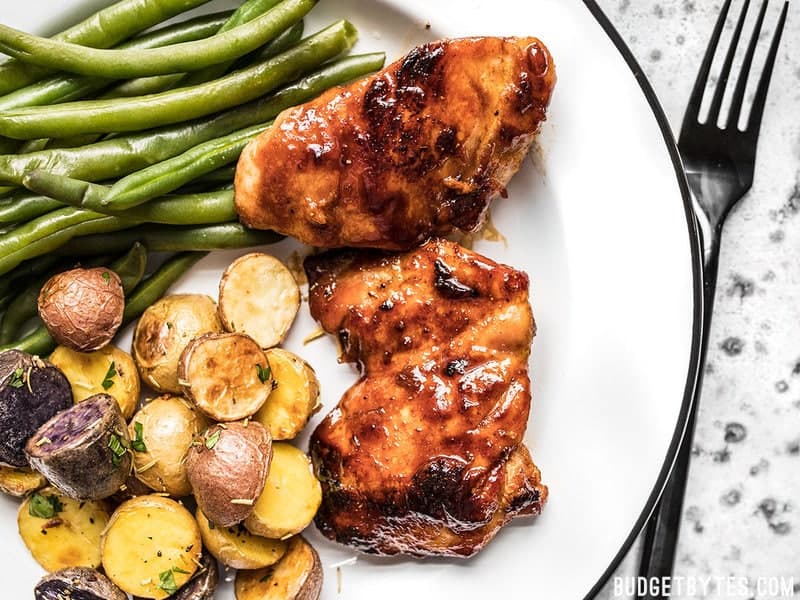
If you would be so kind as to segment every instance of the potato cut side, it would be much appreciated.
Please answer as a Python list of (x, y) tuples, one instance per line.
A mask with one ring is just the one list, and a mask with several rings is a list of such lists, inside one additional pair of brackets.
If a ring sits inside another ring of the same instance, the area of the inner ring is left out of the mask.
[(101, 536), (109, 520), (110, 514), (106, 503), (102, 501), (80, 501), (69, 498), (52, 487), (46, 487), (25, 499), (18, 510), (18, 526), (21, 537), (36, 561), (50, 573), (64, 568), (81, 566), (95, 568), (101, 565)]
[(177, 294), (164, 297), (146, 309), (137, 323), (132, 344), (132, 354), (143, 382), (157, 391), (164, 393), (182, 393), (182, 387), (178, 380), (178, 365), (182, 352), (190, 341), (199, 336), (208, 333), (221, 333), (223, 328), (218, 316), (217, 305), (209, 296), (197, 294)]
[(253, 417), (268, 429), (273, 439), (278, 440), (292, 439), (301, 432), (312, 415), (320, 409), (319, 394), (319, 383), (313, 368), (297, 355), (279, 348), (271, 348), (266, 353), (274, 380), (273, 389), (266, 402)]
[(221, 278), (219, 296), (219, 311), (221, 320), (226, 330), (233, 332), (242, 332), (252, 337), (264, 348), (270, 348), (279, 344), (284, 340), (294, 320), (300, 306), (300, 293), (299, 288), (292, 274), (286, 266), (275, 257), (261, 253), (252, 253), (241, 257), (229, 265)]
[(102, 562), (106, 575), (125, 592), (142, 598), (159, 599), (168, 597), (189, 580), (198, 567), (202, 552), (202, 544), (198, 525), (190, 512), (174, 500), (157, 495), (135, 497), (120, 505), (110, 520), (102, 541)]
[(295, 536), (289, 542), (288, 550), (280, 561), (272, 567), (250, 571), (238, 571), (235, 582), (235, 594), (237, 600), (316, 600), (320, 596), (323, 580), (322, 566), (317, 551), (300, 536)]
[(193, 340), (185, 349), (179, 362), (179, 380), (186, 394), (204, 414), (218, 421), (235, 421), (251, 416), (263, 405), (272, 390), (272, 376), (269, 362), (261, 347), (251, 338), (243, 334), (229, 333), (225, 334), (207, 334)]
[(134, 463), (134, 471), (136, 478), (154, 491), (167, 493), (178, 498), (192, 494), (192, 489), (188, 479), (185, 459), (194, 438), (209, 425), (205, 416), (193, 407), (189, 401), (181, 397), (165, 395), (157, 398), (148, 403), (135, 414), (129, 425), (129, 433), (132, 444)]
[(0, 491), (9, 495), (16, 497), (23, 497), (28, 493), (45, 486), (47, 482), (43, 475), (28, 468), (19, 468), (4, 466), (0, 466)]
[(74, 401), (78, 403), (96, 394), (103, 393), (111, 395), (117, 402), (126, 420), (131, 418), (137, 407), (140, 395), (140, 379), (134, 360), (129, 354), (118, 348), (110, 345), (96, 351), (85, 353), (75, 351), (65, 346), (58, 346), (49, 358), (50, 362), (64, 373), (71, 385)]
[(245, 520), (245, 526), (253, 533), (271, 538), (284, 539), (301, 531), (312, 521), (321, 503), (322, 496), (320, 483), (315, 477), (309, 456), (286, 442), (273, 444), (273, 458), (263, 492), (256, 501), (252, 512)]
[(196, 516), (205, 548), (215, 557), (226, 566), (237, 569), (257, 569), (273, 565), (285, 554), (288, 545), (286, 541), (276, 540), (254, 535), (244, 528), (241, 524), (226, 528), (214, 525), (198, 508)]

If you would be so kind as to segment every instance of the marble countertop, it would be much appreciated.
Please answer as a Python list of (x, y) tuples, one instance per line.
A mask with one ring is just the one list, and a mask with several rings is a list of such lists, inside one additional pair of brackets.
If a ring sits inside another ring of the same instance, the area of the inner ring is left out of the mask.
[[(794, 597), (800, 597), (800, 1), (789, 6), (789, 15), (772, 81), (759, 143), (754, 187), (728, 218), (723, 235), (718, 285), (701, 400), (675, 570), (677, 577), (703, 578), (746, 577), (749, 585), (740, 597), (761, 599), (788, 596), (759, 594), (755, 584), (760, 577), (794, 579)], [(655, 90), (677, 136), (683, 112), (707, 42), (721, 6), (722, 1), (680, 0), (597, 0), (600, 5), (631, 48)], [(762, 36), (769, 40), (783, 2), (771, 2)], [(638, 543), (618, 570), (617, 576), (636, 575)], [(712, 582), (707, 595), (672, 595), (676, 598), (730, 598)], [(612, 580), (598, 599), (627, 598), (615, 592)], [(741, 0), (735, 0), (730, 14), (738, 15)], [(732, 29), (734, 16), (728, 16), (728, 30)]]

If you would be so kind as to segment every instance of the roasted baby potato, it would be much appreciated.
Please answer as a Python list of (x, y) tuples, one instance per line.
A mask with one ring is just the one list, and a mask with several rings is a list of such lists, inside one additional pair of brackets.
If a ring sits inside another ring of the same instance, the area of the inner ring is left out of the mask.
[(193, 294), (181, 294), (164, 297), (146, 309), (136, 326), (133, 341), (132, 354), (144, 382), (159, 392), (181, 393), (182, 389), (178, 381), (178, 361), (186, 345), (193, 339), (206, 333), (218, 333), (223, 331), (214, 301), (209, 296)]
[(274, 381), (272, 391), (264, 404), (252, 418), (268, 428), (273, 440), (286, 440), (291, 439), (301, 432), (312, 415), (320, 409), (319, 392), (319, 383), (313, 368), (297, 355), (279, 348), (270, 348), (266, 353)]
[(127, 600), (127, 595), (102, 574), (94, 569), (82, 567), (70, 567), (45, 576), (39, 581), (34, 590), (35, 600)]
[(272, 444), (273, 456), (264, 490), (256, 501), (252, 511), (244, 523), (247, 529), (253, 533), (271, 538), (283, 539), (300, 532), (312, 521), (321, 503), (321, 487), (313, 472), (311, 461), (305, 453), (286, 442)]
[(199, 567), (189, 582), (185, 584), (172, 596), (172, 600), (214, 600), (215, 596), (215, 592), (219, 582), (219, 573), (216, 559), (209, 553), (204, 551), (201, 558)]
[(25, 467), (16, 468), (12, 467), (0, 466), (0, 491), (15, 497), (23, 497), (28, 493), (38, 489), (46, 485), (46, 480), (42, 474)]
[(243, 334), (228, 333), (224, 334), (206, 334), (191, 341), (182, 353), (179, 364), (179, 381), (187, 395), (203, 413), (217, 421), (235, 421), (251, 416), (263, 405), (272, 390), (272, 379), (270, 365), (260, 346), (251, 338)]
[(32, 494), (23, 501), (18, 512), (18, 527), (20, 535), (35, 560), (49, 572), (57, 571), (68, 567), (98, 567), (101, 563), (101, 536), (109, 520), (109, 511), (106, 503), (102, 501), (80, 501), (67, 497), (52, 487), (47, 487)]
[(129, 354), (114, 346), (109, 345), (99, 350), (86, 353), (73, 350), (65, 346), (58, 346), (49, 357), (50, 362), (62, 371), (69, 381), (71, 386), (74, 402), (78, 403), (95, 394), (106, 393), (115, 398), (125, 418), (130, 419), (137, 407), (140, 395), (140, 380), (134, 361)]
[(241, 569), (257, 569), (271, 565), (278, 561), (284, 554), (287, 548), (287, 541), (275, 540), (253, 535), (240, 524), (229, 527), (223, 527), (217, 526), (206, 517), (198, 507), (196, 516), (205, 548), (222, 563), (230, 568)]
[(300, 293), (298, 285), (288, 268), (275, 257), (261, 253), (250, 253), (239, 258), (229, 265), (221, 279), (219, 291), (219, 314), (225, 329), (231, 332), (239, 332), (247, 334), (264, 348), (269, 348), (280, 344), (286, 336), (294, 320), (300, 306)]
[(16, 467), (28, 467), (28, 461), (24, 451), (26, 443), (39, 427), (60, 411), (64, 410), (72, 406), (72, 394), (69, 383), (61, 371), (37, 357), (17, 350), (8, 350), (0, 353), (0, 464)]
[(191, 495), (192, 489), (187, 476), (186, 457), (194, 437), (208, 426), (208, 421), (184, 398), (166, 395), (152, 400), (140, 409), (131, 420), (128, 431), (132, 444), (135, 475), (138, 480), (157, 492), (164, 492), (176, 497)]
[(129, 451), (130, 445), (126, 423), (116, 401), (106, 394), (98, 394), (56, 415), (40, 427), (28, 441), (25, 450), (30, 465), (45, 476), (53, 485), (71, 497), (83, 500), (94, 500), (106, 498), (117, 492), (130, 473), (132, 461)]
[(271, 453), (271, 442), (268, 431), (256, 422), (245, 423), (235, 422), (212, 426), (193, 444), (187, 456), (186, 464), (188, 477), (198, 505), (206, 516), (221, 527), (230, 527), (244, 520), (253, 509), (254, 502), (262, 492), (270, 465)]
[(323, 580), (323, 572), (320, 559), (315, 549), (300, 536), (294, 536), (288, 543), (287, 551), (276, 565), (262, 569), (238, 572), (235, 581), (235, 594), (237, 600), (317, 600), (321, 592)]
[(202, 553), (202, 545), (198, 525), (188, 510), (174, 500), (157, 495), (135, 497), (120, 505), (111, 517), (102, 539), (102, 565), (107, 576), (125, 592), (144, 598), (159, 599), (168, 597), (189, 580), (197, 569)]
[(38, 300), (38, 309), (39, 315), (48, 331), (56, 342), (80, 352), (94, 351), (107, 345), (113, 338), (122, 321), (124, 306), (124, 293), (120, 278), (114, 271), (101, 267), (90, 269), (78, 268), (55, 275), (45, 283), (40, 292)]

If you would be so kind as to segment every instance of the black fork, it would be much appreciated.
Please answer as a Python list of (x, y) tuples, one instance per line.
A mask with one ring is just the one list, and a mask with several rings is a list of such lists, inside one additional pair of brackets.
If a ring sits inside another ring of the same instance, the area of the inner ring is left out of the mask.
[[(757, 143), (769, 85), (788, 11), (788, 0), (784, 3), (744, 128), (739, 128), (748, 80), (769, 0), (762, 1), (733, 92), (728, 115), (721, 115), (721, 107), (751, 0), (745, 0), (710, 101), (709, 116), (702, 122), (700, 118), (700, 110), (716, 50), (728, 15), (731, 0), (726, 0), (721, 10), (689, 100), (679, 137), (678, 146), (695, 206), (695, 212), (702, 238), (704, 294), (701, 364), (705, 358), (716, 284), (721, 236), (724, 222), (731, 210), (752, 186), (755, 164)], [(701, 369), (685, 434), (671, 474), (656, 509), (646, 528), (639, 575), (649, 578), (660, 578), (672, 575), (677, 544), (702, 375)], [(646, 600), (669, 597), (645, 595)]]

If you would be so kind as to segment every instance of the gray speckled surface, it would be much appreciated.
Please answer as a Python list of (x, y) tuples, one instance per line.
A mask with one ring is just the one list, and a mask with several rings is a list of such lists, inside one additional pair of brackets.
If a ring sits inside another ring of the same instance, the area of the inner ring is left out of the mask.
[[(749, 588), (740, 598), (800, 597), (800, 319), (800, 2), (795, 1), (790, 9), (763, 122), (754, 186), (730, 217), (724, 230), (716, 304), (675, 572), (678, 577), (747, 577)], [(688, 96), (722, 1), (678, 0), (597, 0), (641, 63), (662, 104), (674, 131), (678, 131)], [(794, 596), (759, 594), (756, 587), (758, 577), (794, 578)], [(770, 37), (782, 2), (771, 2), (763, 35)], [(637, 555), (635, 548), (616, 575), (635, 575)], [(712, 585), (707, 595), (677, 594), (673, 598), (731, 598)], [(598, 598), (603, 600), (620, 597), (610, 584)], [(741, 0), (733, 3), (732, 13), (737, 15)], [(729, 16), (728, 33), (734, 24)]]

